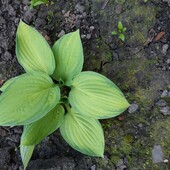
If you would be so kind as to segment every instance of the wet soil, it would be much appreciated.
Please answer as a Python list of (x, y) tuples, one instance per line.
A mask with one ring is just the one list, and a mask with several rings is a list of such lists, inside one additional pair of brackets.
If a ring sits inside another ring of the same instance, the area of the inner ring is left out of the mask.
[[(77, 29), (80, 29), (84, 50), (85, 59), (84, 70), (93, 70), (105, 75), (118, 85), (125, 94), (129, 102), (132, 104), (129, 110), (115, 118), (101, 121), (105, 134), (106, 145), (104, 158), (95, 158), (83, 155), (72, 149), (66, 144), (58, 132), (56, 132), (48, 137), (39, 145), (36, 148), (31, 161), (27, 170), (52, 170), (123, 170), (127, 169), (132, 170), (163, 170), (170, 169), (170, 65), (170, 5), (168, 0), (149, 0), (145, 2), (142, 0), (109, 0), (98, 0), (94, 1), (90, 0), (57, 0), (52, 2), (47, 6), (41, 5), (34, 9), (30, 10), (28, 0), (0, 0), (0, 78), (1, 82), (25, 72), (18, 63), (15, 54), (15, 36), (18, 23), (20, 19), (35, 27), (44, 35), (51, 45), (60, 37), (64, 34)], [(19, 144), (22, 127), (0, 127), (0, 170), (23, 170), (19, 150)], [(112, 31), (116, 30), (118, 21), (122, 21), (123, 25), (128, 29), (125, 33), (125, 42), (120, 41), (118, 37), (111, 34)]]

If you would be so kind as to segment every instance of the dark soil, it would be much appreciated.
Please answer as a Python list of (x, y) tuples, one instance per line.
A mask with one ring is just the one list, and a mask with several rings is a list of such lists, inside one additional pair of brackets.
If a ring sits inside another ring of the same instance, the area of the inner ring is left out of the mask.
[[(83, 155), (72, 149), (66, 144), (58, 132), (56, 132), (48, 137), (39, 145), (36, 148), (31, 161), (29, 165), (28, 170), (112, 170), (123, 170), (127, 169), (132, 170), (159, 170), (170, 169), (170, 107), (170, 86), (170, 55), (170, 6), (166, 0), (150, 0), (146, 3), (140, 0), (114, 1), (110, 0), (105, 5), (104, 0), (56, 0), (48, 6), (41, 5), (34, 9), (30, 10), (28, 0), (0, 0), (0, 82), (5, 81), (24, 72), (24, 71), (18, 63), (15, 54), (15, 36), (17, 27), (20, 19), (37, 28), (48, 40), (51, 45), (61, 36), (66, 33), (79, 29), (80, 30), (84, 48), (85, 58), (84, 70), (93, 70), (104, 74), (120, 87), (125, 94), (132, 105), (131, 110), (127, 111), (118, 117), (111, 119), (101, 121), (105, 132), (106, 147), (104, 159), (96, 158)], [(0, 127), (0, 170), (14, 170), (23, 169), (20, 156), (19, 149), (20, 136), (22, 132), (22, 127)], [(125, 43), (121, 42), (116, 36), (112, 36), (111, 32), (117, 29), (117, 23), (120, 19), (127, 28)], [(159, 146), (162, 150), (154, 151), (155, 146)], [(164, 32), (164, 35), (158, 39), (159, 32)], [(159, 161), (156, 161), (156, 156), (160, 157)]]

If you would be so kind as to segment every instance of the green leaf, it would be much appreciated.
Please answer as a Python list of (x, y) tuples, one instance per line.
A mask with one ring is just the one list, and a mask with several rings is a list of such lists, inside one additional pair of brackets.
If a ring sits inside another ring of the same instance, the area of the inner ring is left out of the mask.
[(113, 31), (112, 34), (113, 35), (117, 35), (118, 34), (117, 31)]
[(33, 145), (31, 146), (20, 146), (20, 148), (21, 158), (24, 166), (24, 170), (25, 170), (32, 156), (35, 146)]
[(126, 31), (126, 27), (124, 27), (123, 30), (124, 33)]
[(104, 147), (104, 137), (102, 128), (98, 120), (92, 119), (88, 117), (86, 117), (72, 110), (71, 111), (71, 112), (66, 114), (65, 119), (63, 123), (60, 128), (61, 135), (62, 135), (65, 140), (71, 147), (84, 154), (86, 154), (92, 156), (96, 156), (103, 157)]
[(10, 126), (21, 125), (29, 124), (38, 120), (47, 114), (50, 110), (54, 108), (59, 101), (60, 99), (60, 89), (54, 84), (52, 80), (47, 74), (40, 72), (36, 72), (32, 73), (27, 73), (20, 76), (12, 83), (10, 84), (0, 96), (0, 125), (6, 126)]
[(17, 58), (19, 62), (25, 70), (28, 73), (36, 71), (41, 71), (47, 73), (48, 75), (52, 75), (54, 71), (55, 67), (55, 62), (53, 53), (50, 47), (44, 38), (38, 31), (24, 23), (25, 22), (20, 21), (17, 31), (16, 40), (16, 52)]
[(43, 4), (48, 4), (50, 2), (47, 0), (31, 0), (31, 7), (33, 7)]
[(21, 145), (27, 145), (25, 146), (34, 145), (40, 143), (45, 137), (52, 133), (59, 128), (64, 119), (64, 113), (65, 113), (64, 109), (61, 105), (57, 105), (56, 107), (44, 116), (44, 117), (37, 121), (31, 124), (27, 125), (24, 126), (24, 130), (21, 139)]
[(121, 33), (119, 36), (119, 40), (120, 38), (123, 42), (125, 39), (125, 38), (124, 34)]
[(83, 64), (83, 50), (81, 41), (79, 33), (79, 30), (76, 31), (63, 36), (54, 44), (53, 49), (54, 57), (55, 55), (56, 67), (53, 76), (53, 78), (59, 81), (60, 81), (61, 78), (65, 83), (66, 85), (70, 85), (70, 81), (71, 82), (73, 77), (81, 72)]
[(0, 89), (1, 92), (2, 90), (2, 92), (11, 84), (18, 78), (18, 77), (19, 76), (12, 78), (5, 82)]
[(118, 115), (124, 111), (129, 107), (129, 104), (120, 90), (115, 84), (105, 77), (100, 74), (94, 72), (88, 71), (84, 72), (81, 72), (78, 76), (77, 75), (73, 81), (71, 89), (69, 96), (69, 101), (72, 107), (76, 110), (81, 114), (98, 119), (103, 119), (113, 117)]
[(123, 25), (121, 21), (119, 21), (118, 24), (118, 28), (121, 32), (123, 29)]

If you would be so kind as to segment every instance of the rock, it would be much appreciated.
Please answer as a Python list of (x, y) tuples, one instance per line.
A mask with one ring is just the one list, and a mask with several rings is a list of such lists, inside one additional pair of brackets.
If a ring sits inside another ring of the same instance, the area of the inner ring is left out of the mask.
[(164, 44), (162, 48), (161, 54), (162, 53), (164, 55), (166, 55), (167, 51), (169, 47), (169, 45), (168, 44)]
[(161, 95), (161, 98), (167, 97), (168, 95), (168, 91), (166, 90), (164, 90)]
[(96, 28), (94, 26), (90, 26), (90, 31), (92, 31)]
[(96, 170), (96, 165), (92, 165), (94, 166), (91, 166), (90, 170)]
[(164, 107), (163, 106), (160, 110), (161, 113), (166, 116), (166, 115), (170, 115), (170, 107), (168, 106)]
[(117, 166), (117, 170), (125, 170), (127, 168), (122, 159), (120, 160), (119, 160), (118, 164), (115, 166)]
[(163, 107), (167, 105), (166, 101), (162, 99), (161, 99), (155, 104), (161, 107)]
[(160, 145), (155, 145), (152, 150), (152, 159), (153, 163), (158, 163), (163, 162), (163, 154), (162, 149)]
[(68, 18), (70, 14), (70, 10), (68, 11), (64, 14), (64, 17)]
[(64, 34), (65, 36), (65, 31), (63, 30), (62, 29), (58, 35), (59, 38), (63, 36)]
[(138, 107), (139, 107), (138, 104), (134, 103), (132, 104), (131, 105), (128, 110), (129, 113), (133, 113), (137, 111)]
[(121, 13), (123, 9), (122, 5), (117, 5), (116, 8), (116, 14), (120, 14)]
[(167, 61), (167, 64), (170, 64), (170, 59), (167, 59), (166, 63)]
[(88, 39), (90, 39), (91, 38), (91, 34), (87, 34), (86, 37)]
[(75, 7), (76, 11), (80, 13), (83, 13), (85, 8), (85, 7), (81, 5), (78, 3)]

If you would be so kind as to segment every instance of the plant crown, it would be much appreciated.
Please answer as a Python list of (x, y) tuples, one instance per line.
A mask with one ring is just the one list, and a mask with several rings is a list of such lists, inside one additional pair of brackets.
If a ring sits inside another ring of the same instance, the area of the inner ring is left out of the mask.
[(24, 165), (25, 170), (32, 155), (35, 145), (39, 144), (43, 139), (55, 131), (59, 128), (62, 136), (71, 147), (84, 154), (92, 156), (103, 157), (104, 149), (104, 136), (103, 131), (98, 119), (102, 119), (114, 117), (126, 110), (129, 104), (120, 90), (114, 83), (102, 75), (91, 71), (85, 71), (81, 72), (82, 70), (84, 60), (82, 44), (78, 30), (63, 36), (53, 45), (52, 50), (44, 38), (38, 31), (21, 21), (20, 22), (17, 30), (16, 39), (16, 51), (17, 59), (21, 66), (25, 69), (26, 73), (8, 80), (0, 89), (2, 93), (0, 96), (0, 126), (11, 126), (22, 125), (24, 126), (23, 133), (21, 137), (20, 146), (21, 157)]

